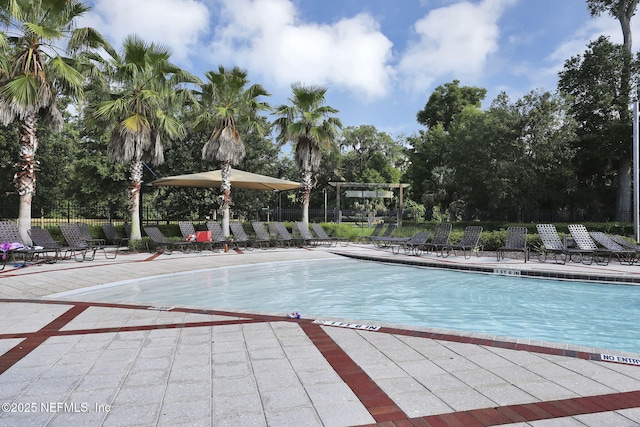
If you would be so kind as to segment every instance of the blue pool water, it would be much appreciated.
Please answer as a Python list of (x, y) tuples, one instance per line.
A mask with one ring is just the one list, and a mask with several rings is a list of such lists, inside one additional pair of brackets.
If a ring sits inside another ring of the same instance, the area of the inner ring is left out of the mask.
[(248, 266), (217, 268), (123, 282), (56, 295), (60, 298), (125, 303), (176, 306), (186, 305), (231, 310), (235, 309), (265, 311), (285, 314), (296, 311), (309, 318), (335, 317), (370, 322), (388, 322), (576, 344), (609, 349), (618, 349), (640, 353), (638, 318), (640, 311), (640, 287), (523, 278), (449, 271), (345, 259), (331, 259), (257, 264)]

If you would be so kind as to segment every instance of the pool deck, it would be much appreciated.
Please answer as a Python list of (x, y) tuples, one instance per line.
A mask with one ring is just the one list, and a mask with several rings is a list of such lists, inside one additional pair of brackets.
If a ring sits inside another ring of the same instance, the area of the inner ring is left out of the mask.
[(48, 295), (121, 280), (206, 268), (278, 261), (347, 256), (467, 270), (561, 278), (574, 277), (640, 283), (640, 266), (566, 264), (508, 259), (497, 262), (494, 256), (465, 257), (407, 256), (361, 243), (345, 247), (280, 249), (163, 255), (146, 253), (122, 254), (112, 261), (98, 255), (94, 261), (77, 263), (72, 260), (17, 268), (9, 264), (0, 275), (0, 426), (372, 426), (640, 426), (640, 355), (554, 343), (377, 323), (378, 331), (356, 329), (357, 320), (321, 319), (345, 324), (323, 325), (307, 318), (291, 319), (284, 313), (231, 312), (224, 308), (143, 306), (54, 299)]

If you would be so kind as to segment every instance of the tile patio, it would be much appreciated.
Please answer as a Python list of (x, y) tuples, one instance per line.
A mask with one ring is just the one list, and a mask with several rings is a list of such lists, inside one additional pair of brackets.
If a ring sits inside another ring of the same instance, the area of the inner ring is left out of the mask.
[[(198, 307), (177, 307), (169, 311), (142, 306), (51, 299), (51, 294), (114, 281), (204, 268), (272, 261), (314, 259), (344, 255), (397, 262), (419, 262), (449, 268), (516, 271), (526, 275), (555, 276), (570, 274), (632, 283), (640, 282), (640, 268), (613, 263), (606, 267), (504, 260), (498, 263), (493, 257), (410, 257), (365, 245), (331, 248), (303, 248), (167, 255), (121, 254), (114, 261), (98, 257), (95, 261), (80, 263), (68, 261), (17, 268), (7, 267), (0, 275), (0, 426), (182, 426), (494, 426), (640, 426), (640, 364), (602, 362), (600, 349), (386, 324), (377, 332), (321, 325), (310, 319), (291, 319), (279, 314), (221, 311)], [(634, 362), (640, 355), (606, 351)]]

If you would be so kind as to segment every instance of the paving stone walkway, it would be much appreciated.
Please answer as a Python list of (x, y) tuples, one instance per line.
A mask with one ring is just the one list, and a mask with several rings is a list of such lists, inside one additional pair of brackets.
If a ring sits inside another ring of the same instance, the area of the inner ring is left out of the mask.
[[(640, 426), (640, 368), (639, 355), (608, 351), (620, 360), (615, 363), (602, 360), (602, 351), (583, 347), (386, 324), (376, 331), (314, 323), (314, 319), (291, 319), (281, 315), (213, 310), (201, 307), (175, 307), (168, 311), (161, 307), (53, 299), (48, 295), (108, 282), (211, 267), (293, 259), (300, 260), (339, 256), (335, 252), (356, 256), (409, 261), (442, 262), (459, 266), (584, 273), (586, 265), (555, 266), (544, 263), (507, 260), (500, 263), (489, 257), (471, 258), (404, 257), (366, 245), (351, 245), (345, 248), (308, 248), (169, 255), (123, 254), (116, 259), (77, 263), (70, 261), (3, 270), (0, 280), (0, 426), (364, 426), (368, 425), (391, 426)], [(589, 269), (589, 274), (636, 277), (640, 271), (638, 267), (612, 265), (604, 271)]]

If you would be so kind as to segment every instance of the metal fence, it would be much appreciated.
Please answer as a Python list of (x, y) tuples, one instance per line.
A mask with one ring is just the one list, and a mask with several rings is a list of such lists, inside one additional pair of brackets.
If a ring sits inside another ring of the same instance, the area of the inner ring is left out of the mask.
[[(425, 220), (458, 221), (470, 221), (475, 220), (491, 222), (529, 223), (616, 222), (629, 223), (633, 222), (633, 215), (630, 211), (617, 217), (613, 211), (590, 211), (582, 209), (569, 210), (501, 212), (495, 211), (457, 211), (435, 214), (428, 211), (424, 214), (410, 209), (405, 209), (402, 213), (402, 220), (418, 221)], [(70, 202), (60, 202), (57, 206), (40, 207), (35, 204), (32, 207), (32, 223), (44, 225), (80, 221), (92, 224), (100, 224), (106, 222), (120, 223), (128, 221), (129, 215), (125, 209), (112, 206), (106, 203), (97, 203), (93, 205), (81, 205)], [(309, 208), (309, 220), (313, 222), (350, 222), (370, 224), (382, 220), (393, 223), (398, 217), (398, 212), (394, 210), (371, 212), (348, 210), (338, 211), (334, 208), (314, 208)], [(302, 212), (300, 208), (276, 208), (263, 208), (251, 213), (240, 213), (232, 211), (232, 219), (245, 220), (278, 221), (288, 222), (301, 220)], [(143, 204), (141, 219), (144, 223), (171, 222), (181, 220), (193, 220), (193, 218), (176, 218)], [(0, 219), (16, 219), (18, 215), (18, 204), (0, 204)], [(201, 221), (218, 218), (197, 218)]]
[[(72, 202), (65, 201), (59, 203), (54, 206), (41, 206), (34, 203), (32, 206), (32, 223), (38, 225), (52, 225), (80, 221), (92, 224), (100, 224), (106, 222), (123, 222), (127, 220), (129, 215), (126, 210), (104, 203), (98, 203), (90, 205), (84, 204), (80, 205)], [(16, 219), (18, 216), (18, 204), (0, 204), (0, 219)]]

